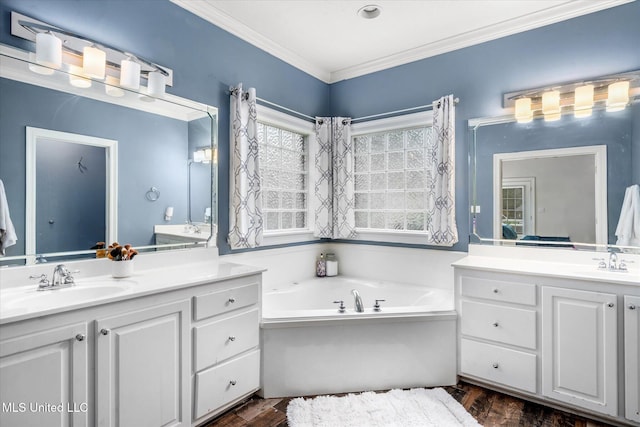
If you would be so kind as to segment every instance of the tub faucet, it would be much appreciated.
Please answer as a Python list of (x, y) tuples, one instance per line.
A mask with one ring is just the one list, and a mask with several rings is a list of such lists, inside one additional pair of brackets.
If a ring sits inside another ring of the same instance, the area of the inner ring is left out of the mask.
[(364, 312), (364, 308), (362, 300), (357, 290), (354, 289), (350, 291), (353, 295), (355, 300), (355, 311), (360, 313)]

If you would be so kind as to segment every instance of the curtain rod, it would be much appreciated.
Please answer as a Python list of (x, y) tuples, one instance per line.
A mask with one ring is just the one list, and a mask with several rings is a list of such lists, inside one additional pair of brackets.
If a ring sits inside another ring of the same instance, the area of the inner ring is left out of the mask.
[[(424, 110), (426, 111), (433, 108), (433, 103), (420, 106), (398, 110), (360, 117), (351, 119), (351, 122), (364, 120), (391, 115), (418, 110)], [(266, 100), (262, 98), (256, 97), (256, 100), (260, 102), (297, 115), (306, 119), (315, 122), (317, 118), (283, 106), (273, 102)], [(230, 89), (230, 93), (235, 93), (239, 88), (231, 86)], [(458, 104), (460, 100), (456, 97), (454, 100), (454, 104)], [(248, 92), (246, 92), (246, 96), (248, 99)]]
[[(375, 118), (403, 113), (412, 111), (421, 110), (427, 111), (433, 108), (433, 104), (426, 104), (420, 106), (403, 109), (387, 112), (370, 115), (351, 119), (351, 122), (358, 121), (366, 120)], [(458, 104), (460, 100), (458, 98), (454, 98), (454, 104)]]

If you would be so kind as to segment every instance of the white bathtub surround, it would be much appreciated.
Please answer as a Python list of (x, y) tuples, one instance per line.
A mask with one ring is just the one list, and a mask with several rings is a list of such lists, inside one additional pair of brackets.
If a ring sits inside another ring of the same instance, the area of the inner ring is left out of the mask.
[[(453, 291), (419, 285), (336, 277), (332, 278), (320, 278), (277, 286), (269, 285), (263, 295), (262, 346), (262, 393), (264, 397), (297, 396), (401, 388), (451, 385), (456, 383), (455, 342), (456, 314), (453, 308)], [(361, 292), (365, 308), (363, 313), (355, 312), (351, 288)], [(343, 299), (347, 310), (341, 314), (333, 301)], [(380, 313), (373, 310), (374, 299), (384, 299)]]
[(476, 420), (454, 399), (447, 392), (440, 388), (430, 389), (392, 390), (386, 393), (377, 393), (368, 392), (356, 395), (351, 394), (343, 397), (323, 396), (307, 400), (300, 398), (292, 400), (287, 408), (287, 422), (292, 427), (305, 427), (316, 425), (339, 427), (343, 426), (356, 427), (399, 427), (408, 426), (435, 427), (446, 426), (453, 427), (458, 426), (463, 427), (479, 426)]

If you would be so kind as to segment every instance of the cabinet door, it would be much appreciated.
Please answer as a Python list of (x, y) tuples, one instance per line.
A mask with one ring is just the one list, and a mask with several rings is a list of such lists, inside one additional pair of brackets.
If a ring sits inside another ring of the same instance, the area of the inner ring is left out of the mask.
[(627, 419), (640, 422), (640, 297), (626, 296), (624, 298), (625, 307), (624, 312), (624, 345), (625, 367), (625, 415)]
[(121, 427), (134, 426), (139, 427), (186, 426), (190, 424), (190, 367), (189, 300), (155, 307), (96, 321), (96, 418), (98, 426)]
[(80, 426), (88, 426), (88, 415), (87, 326), (85, 322), (6, 340), (0, 341), (0, 399), (2, 406), (0, 413), (0, 423), (3, 427)]
[(544, 395), (554, 399), (610, 415), (617, 415), (617, 350), (616, 295), (550, 287), (542, 287), (542, 389)]

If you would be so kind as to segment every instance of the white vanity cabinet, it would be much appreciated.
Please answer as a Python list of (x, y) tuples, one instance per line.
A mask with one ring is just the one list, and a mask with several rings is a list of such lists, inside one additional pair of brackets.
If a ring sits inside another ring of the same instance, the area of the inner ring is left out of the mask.
[(640, 282), (632, 276), (615, 276), (609, 281), (604, 274), (594, 278), (586, 279), (546, 274), (544, 270), (551, 268), (542, 263), (533, 263), (527, 272), (520, 272), (505, 261), (493, 264), (484, 257), (470, 257), (455, 263), (456, 306), (459, 314), (458, 330), (459, 344), (459, 375), (467, 380), (552, 406), (579, 412), (614, 423), (638, 425), (640, 417)]
[(224, 410), (234, 402), (257, 391), (260, 387), (259, 315), (260, 287), (260, 276), (253, 276), (233, 281), (226, 289), (218, 290), (194, 297), (193, 357), (194, 365), (194, 399), (193, 420), (195, 424)]
[(625, 387), (625, 415), (627, 419), (640, 423), (640, 296), (624, 295), (624, 339)]
[(542, 391), (545, 396), (574, 405), (611, 415), (616, 415), (618, 410), (617, 403), (618, 366), (617, 355), (617, 296), (613, 294), (543, 286), (542, 290)]
[(20, 334), (13, 338), (5, 338), (0, 332), (0, 400), (2, 404), (0, 423), (3, 427), (56, 426), (90, 426), (88, 415), (88, 350), (87, 323), (82, 322), (31, 333)]
[(189, 346), (189, 326), (190, 306), (189, 299), (173, 303), (151, 307), (97, 320), (95, 326), (96, 356), (95, 360), (96, 386), (96, 419), (98, 427), (133, 426), (172, 426), (189, 425), (190, 399)]

